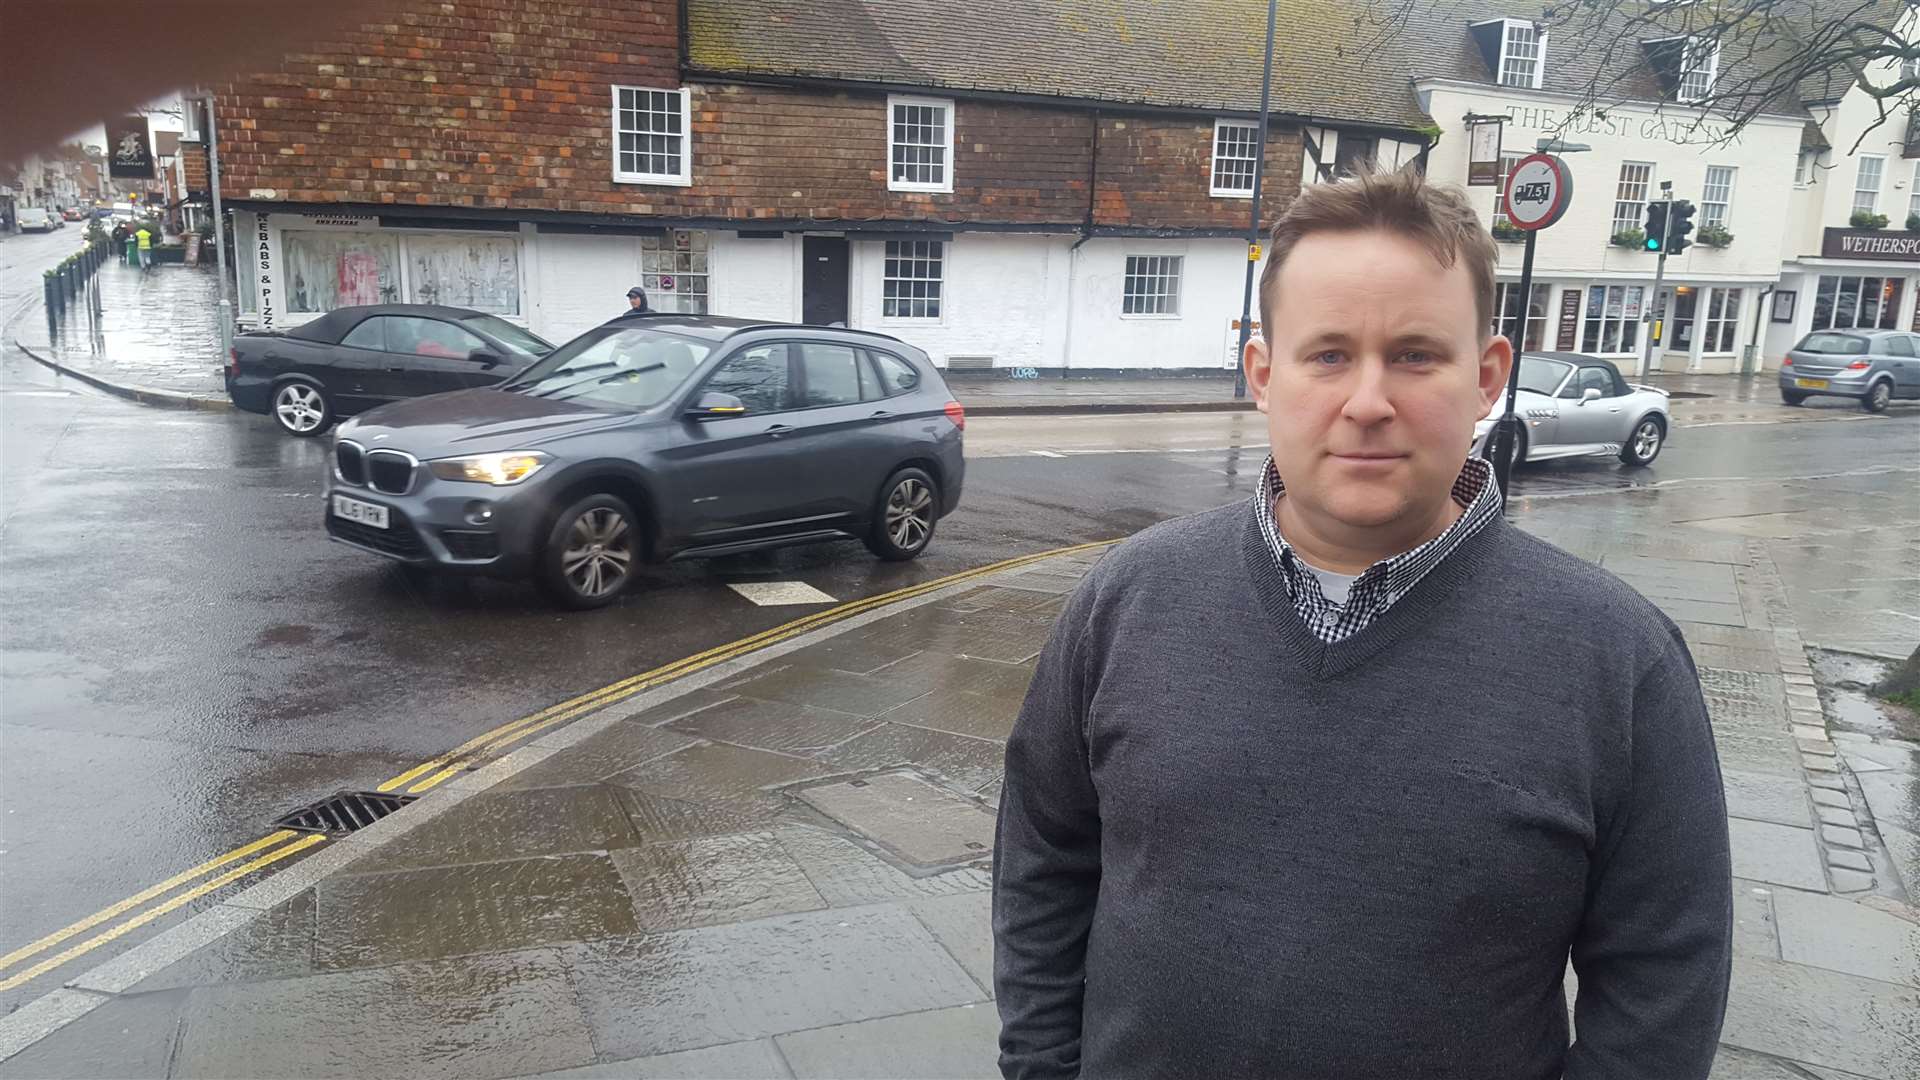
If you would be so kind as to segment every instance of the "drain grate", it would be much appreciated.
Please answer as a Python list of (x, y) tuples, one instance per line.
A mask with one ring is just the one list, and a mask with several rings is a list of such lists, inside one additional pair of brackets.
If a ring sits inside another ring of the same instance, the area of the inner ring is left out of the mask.
[(283, 816), (273, 822), (274, 827), (315, 833), (338, 834), (350, 833), (369, 826), (415, 800), (416, 796), (360, 791), (343, 791)]

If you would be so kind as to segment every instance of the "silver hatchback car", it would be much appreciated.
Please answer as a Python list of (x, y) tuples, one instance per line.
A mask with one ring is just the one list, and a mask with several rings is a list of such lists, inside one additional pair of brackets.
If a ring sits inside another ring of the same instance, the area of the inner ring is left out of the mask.
[(1881, 412), (1895, 399), (1920, 399), (1920, 335), (1894, 330), (1837, 330), (1814, 331), (1802, 339), (1783, 359), (1779, 372), (1779, 387), (1784, 403), (1798, 407), (1811, 395), (1828, 395), (1855, 398), (1869, 412)]

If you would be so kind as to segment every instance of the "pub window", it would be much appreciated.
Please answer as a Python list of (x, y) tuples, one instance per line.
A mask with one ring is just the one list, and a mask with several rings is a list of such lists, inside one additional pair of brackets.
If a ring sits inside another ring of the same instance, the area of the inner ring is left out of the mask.
[(1699, 102), (1711, 95), (1717, 80), (1717, 69), (1719, 57), (1719, 45), (1717, 41), (1687, 38), (1682, 54), (1682, 64), (1676, 98), (1683, 103)]
[(889, 191), (951, 192), (953, 188), (952, 163), (954, 143), (953, 102), (944, 100), (894, 96), (888, 98), (889, 118)]
[(1861, 155), (1858, 159), (1855, 188), (1852, 208), (1854, 212), (1877, 213), (1878, 201), (1883, 179), (1885, 158), (1875, 155)]
[(1581, 351), (1592, 353), (1631, 353), (1639, 347), (1638, 335), (1646, 288), (1638, 285), (1596, 285), (1588, 289)]
[(1492, 222), (1497, 225), (1510, 223), (1505, 211), (1504, 193), (1507, 179), (1513, 165), (1522, 159), (1526, 155), (1515, 153), (1503, 153), (1500, 159), (1496, 184), (1492, 194), (1494, 206)]
[(690, 108), (688, 91), (615, 86), (613, 123), (615, 147), (614, 176), (615, 182), (690, 185)]
[(1707, 168), (1700, 210), (1701, 224), (1726, 226), (1730, 216), (1730, 205), (1736, 171), (1735, 167), (1711, 166)]
[(1509, 19), (1505, 21), (1502, 41), (1498, 83), (1507, 86), (1529, 88), (1540, 88), (1542, 84), (1547, 33), (1529, 21)]
[(1814, 300), (1811, 330), (1844, 329), (1891, 329), (1895, 327), (1901, 303), (1903, 279), (1895, 277), (1851, 276), (1823, 276), (1819, 278)]
[(1212, 163), (1211, 195), (1218, 197), (1250, 196), (1253, 191), (1259, 129), (1257, 124), (1239, 121), (1217, 120), (1215, 126)]
[(1551, 285), (1542, 284), (1532, 286), (1532, 300), (1528, 305), (1524, 343), (1520, 343), (1518, 335), (1520, 289), (1517, 283), (1497, 283), (1495, 333), (1504, 335), (1522, 350), (1537, 351), (1545, 349), (1545, 334)]
[(1644, 211), (1651, 183), (1652, 163), (1622, 162), (1619, 174), (1612, 232), (1616, 234), (1628, 230), (1644, 228)]
[(1335, 154), (1334, 170), (1336, 178), (1349, 178), (1374, 169), (1376, 158), (1377, 141), (1373, 138), (1341, 133), (1338, 137)]
[(1710, 290), (1706, 317), (1704, 321), (1704, 333), (1702, 349), (1704, 353), (1729, 353), (1734, 351), (1738, 328), (1739, 314), (1744, 290), (1737, 288), (1715, 288)]

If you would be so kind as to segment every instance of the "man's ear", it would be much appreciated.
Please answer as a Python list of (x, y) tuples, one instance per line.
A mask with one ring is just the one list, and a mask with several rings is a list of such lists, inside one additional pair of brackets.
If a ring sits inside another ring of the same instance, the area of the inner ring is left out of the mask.
[(1493, 335), (1488, 342), (1479, 363), (1478, 381), (1484, 404), (1490, 408), (1497, 402), (1503, 399), (1511, 370), (1516, 360), (1511, 342), (1503, 335)]
[(1264, 413), (1268, 412), (1268, 393), (1272, 370), (1271, 359), (1267, 344), (1261, 336), (1254, 336), (1249, 338), (1243, 354), (1242, 361), (1248, 386), (1258, 410)]

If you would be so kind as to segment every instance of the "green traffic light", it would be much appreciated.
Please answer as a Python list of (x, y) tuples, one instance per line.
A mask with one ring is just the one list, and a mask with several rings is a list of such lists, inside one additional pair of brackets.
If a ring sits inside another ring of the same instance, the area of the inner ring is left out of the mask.
[(1652, 252), (1659, 252), (1661, 245), (1660, 239), (1650, 236), (1645, 240), (1645, 250)]

